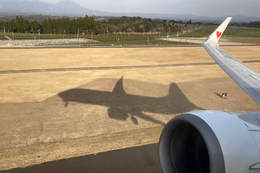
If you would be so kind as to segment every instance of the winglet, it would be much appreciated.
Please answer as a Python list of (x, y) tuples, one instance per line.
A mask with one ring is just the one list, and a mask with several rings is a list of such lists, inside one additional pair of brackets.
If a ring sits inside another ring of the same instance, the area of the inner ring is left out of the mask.
[(218, 41), (222, 35), (230, 21), (231, 21), (232, 17), (230, 17), (226, 18), (226, 19), (213, 33), (203, 42), (211, 43), (209, 44), (215, 45), (219, 42)]

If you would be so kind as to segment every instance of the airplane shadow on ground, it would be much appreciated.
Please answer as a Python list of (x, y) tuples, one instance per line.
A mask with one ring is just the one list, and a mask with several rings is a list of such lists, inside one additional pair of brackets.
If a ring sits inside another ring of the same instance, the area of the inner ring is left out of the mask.
[(111, 118), (121, 120), (125, 120), (129, 117), (131, 117), (132, 122), (137, 125), (138, 121), (136, 117), (161, 125), (166, 125), (163, 122), (154, 118), (144, 114), (143, 112), (146, 112), (162, 114), (169, 114), (182, 113), (190, 111), (196, 109), (203, 110), (192, 103), (188, 100), (180, 89), (175, 83), (171, 83), (170, 86), (168, 95), (163, 97), (152, 97), (135, 95), (127, 94), (124, 89), (123, 84), (123, 77), (118, 80), (112, 92), (78, 88), (72, 89), (59, 93), (58, 95), (65, 103), (66, 108), (70, 102), (77, 102), (87, 104), (91, 104), (104, 106), (108, 107), (108, 116)]

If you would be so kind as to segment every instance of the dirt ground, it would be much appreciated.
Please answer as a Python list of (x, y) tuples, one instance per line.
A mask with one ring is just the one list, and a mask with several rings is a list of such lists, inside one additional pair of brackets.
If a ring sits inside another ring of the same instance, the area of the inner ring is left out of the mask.
[[(157, 143), (163, 126), (172, 118), (184, 112), (203, 110), (221, 110), (242, 113), (259, 110), (260, 106), (227, 76), (212, 59), (202, 47), (171, 47), (169, 48), (112, 48), (60, 49), (56, 48), (44, 49), (0, 49), (0, 71), (17, 70), (42, 69), (76, 68), (87, 67), (113, 67), (109, 69), (63, 71), (16, 73), (0, 74), (0, 170), (6, 170), (19, 167), (24, 167), (45, 162), (80, 156), (136, 146)], [(241, 61), (253, 62), (246, 64), (258, 71), (260, 70), (259, 56), (260, 52), (259, 46), (222, 47)], [(218, 96), (224, 92), (228, 93), (228, 99), (223, 99)], [(119, 69), (115, 67), (136, 66), (132, 68)], [(159, 65), (171, 64), (177, 66), (161, 66)], [(151, 67), (137, 67), (145, 65), (154, 65)]]

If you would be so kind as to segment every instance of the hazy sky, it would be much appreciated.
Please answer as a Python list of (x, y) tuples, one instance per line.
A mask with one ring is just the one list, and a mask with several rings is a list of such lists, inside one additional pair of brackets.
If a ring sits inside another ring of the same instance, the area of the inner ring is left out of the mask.
[[(76, 3), (86, 8), (95, 10), (111, 12), (124, 12), (153, 13), (184, 14), (188, 14), (210, 16), (239, 15), (252, 16), (256, 17), (260, 17), (260, 0), (71, 0)], [(39, 0), (44, 2), (55, 3), (59, 2), (61, 0)]]

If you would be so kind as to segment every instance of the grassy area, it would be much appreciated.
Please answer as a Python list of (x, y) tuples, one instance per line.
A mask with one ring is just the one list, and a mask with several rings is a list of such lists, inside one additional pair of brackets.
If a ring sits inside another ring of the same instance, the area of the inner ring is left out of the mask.
[[(225, 31), (223, 35), (223, 37), (241, 38), (260, 38), (260, 28), (242, 28), (228, 27)], [(206, 26), (208, 27), (203, 27), (200, 29), (190, 33), (186, 33), (180, 36), (183, 37), (208, 37), (216, 28), (216, 26)]]
[[(139, 42), (146, 43), (156, 43), (158, 42), (157, 38), (159, 38), (162, 36), (172, 35), (176, 35), (177, 33), (178, 32), (165, 33), (165, 32), (161, 34), (159, 33), (154, 34), (146, 33), (130, 33), (132, 34), (122, 33), (124, 34), (119, 33), (115, 34), (116, 33), (110, 33), (107, 35), (102, 34), (98, 35), (79, 35), (79, 38), (86, 38), (91, 39), (91, 37), (95, 40), (106, 43), (117, 43), (119, 37), (119, 42), (123, 43), (134, 43), (136, 42), (141, 43)], [(17, 33), (11, 34), (13, 33), (6, 33), (5, 35), (11, 38), (12, 39), (19, 40), (28, 39), (32, 40), (33, 39), (54, 39), (73, 38), (77, 38), (77, 35), (67, 34), (33, 34)], [(241, 38), (245, 37), (254, 38), (260, 38), (260, 28), (244, 28), (228, 27), (225, 31), (223, 36), (228, 37), (236, 37)], [(216, 28), (216, 26), (203, 26), (198, 30), (194, 30), (193, 32), (187, 33), (180, 35), (182, 37), (208, 37)], [(4, 33), (0, 33), (0, 40), (8, 40), (4, 36)]]
[[(130, 33), (132, 34), (124, 33), (109, 33), (108, 35), (104, 34), (96, 35), (79, 35), (79, 38), (83, 38), (90, 39), (98, 41), (93, 43), (96, 45), (116, 45), (137, 44), (148, 45), (161, 44), (166, 45), (187, 44), (191, 43), (182, 43), (166, 41), (159, 39), (162, 36), (172, 35), (176, 35), (178, 33), (162, 33), (164, 34), (158, 33)], [(12, 39), (17, 40), (29, 39), (27, 40), (40, 39), (61, 39), (65, 38), (66, 39), (77, 38), (77, 35), (67, 34), (36, 34), (14, 33), (15, 34), (10, 33), (5, 34)], [(223, 37), (242, 38), (260, 38), (260, 28), (244, 28), (228, 27), (224, 33)], [(207, 37), (215, 30), (216, 26), (205, 26), (200, 29), (191, 32), (180, 35), (180, 37)], [(0, 33), (0, 40), (8, 40), (4, 37), (4, 33)], [(91, 43), (85, 43), (81, 45), (93, 44)]]
[[(177, 44), (181, 44), (177, 42), (166, 41), (159, 39), (162, 36), (166, 36), (167, 34), (168, 33), (163, 33), (162, 35), (158, 33), (154, 34), (142, 33), (134, 33), (129, 34), (125, 33), (112, 33), (114, 34), (110, 33), (107, 35), (102, 34), (98, 35), (79, 35), (79, 38), (83, 38), (90, 39), (98, 41), (99, 42), (95, 42), (96, 45), (100, 44), (101, 45), (108, 44), (106, 45), (113, 44), (115, 45), (120, 44), (118, 45), (127, 44), (148, 44), (146, 45), (153, 44), (170, 44), (168, 45)], [(50, 39), (77, 38), (77, 35), (65, 34), (66, 35), (60, 34), (33, 34), (17, 33), (11, 34), (13, 33), (6, 33), (6, 36), (10, 37), (10, 38), (15, 40), (32, 39), (30, 40), (37, 39)], [(5, 38), (3, 33), (0, 33), (0, 38), (3, 40), (7, 40), (7, 38)], [(174, 35), (177, 33), (169, 33), (169, 35)], [(180, 43), (183, 44), (188, 44), (186, 43)], [(91, 43), (87, 43), (85, 44), (89, 44)]]
[(207, 37), (217, 28), (208, 26), (206, 27), (201, 27), (201, 29), (197, 30), (192, 31), (194, 32), (186, 33), (179, 36), (181, 37)]
[(225, 37), (242, 38), (260, 38), (260, 28), (227, 28), (227, 29), (224, 34), (225, 36)]
[[(158, 34), (119, 34), (111, 34), (111, 33), (107, 35), (109, 36), (103, 34), (99, 35), (96, 35), (92, 36), (93, 39), (99, 41), (99, 43), (108, 44), (174, 44), (174, 42), (171, 42), (158, 39)], [(87, 35), (86, 38), (91, 39), (91, 36), (92, 35)]]

